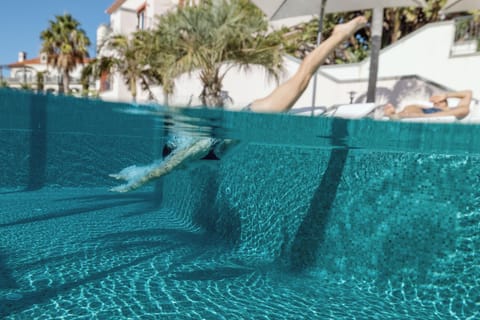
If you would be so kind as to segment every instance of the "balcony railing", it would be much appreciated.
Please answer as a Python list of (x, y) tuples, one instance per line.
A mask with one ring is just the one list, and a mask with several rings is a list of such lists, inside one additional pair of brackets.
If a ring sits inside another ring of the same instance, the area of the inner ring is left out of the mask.
[(454, 42), (452, 48), (451, 55), (460, 55), (471, 54), (480, 52), (480, 19), (473, 16), (466, 16), (464, 17), (459, 17), (455, 19), (455, 27)]
[[(16, 73), (12, 74), (12, 70), (9, 66), (0, 64), (0, 84), (5, 85), (21, 86), (23, 85), (32, 87), (36, 87), (38, 81), (37, 77), (39, 72), (32, 67), (16, 68)], [(62, 81), (62, 76), (54, 73), (42, 72), (43, 76), (43, 84), (52, 86), (53, 85), (59, 85)], [(81, 80), (78, 75), (76, 76), (70, 76), (70, 85), (81, 85)], [(90, 85), (94, 85), (95, 81), (91, 78)]]
[[(18, 85), (35, 85), (37, 84), (37, 80), (35, 76), (34, 77), (30, 76), (28, 76), (24, 78), (23, 77), (17, 78), (19, 77), (3, 77), (3, 82), (4, 80), (7, 84)], [(56, 85), (60, 83), (61, 83), (61, 77), (57, 76), (45, 76), (44, 78), (44, 82), (42, 82), (46, 85)], [(81, 84), (81, 82), (79, 78), (71, 78), (70, 80), (70, 84)]]

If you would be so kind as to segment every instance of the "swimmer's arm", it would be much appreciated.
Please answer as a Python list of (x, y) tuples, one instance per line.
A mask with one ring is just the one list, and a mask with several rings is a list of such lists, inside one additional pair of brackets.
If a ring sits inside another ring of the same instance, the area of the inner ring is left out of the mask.
[[(211, 143), (210, 139), (201, 139), (183, 148), (181, 148), (174, 152), (173, 152), (161, 162), (156, 162), (148, 166), (146, 170), (144, 170), (142, 174), (130, 176), (127, 174), (122, 174), (123, 170), (118, 174), (110, 175), (112, 177), (127, 181), (127, 183), (113, 188), (110, 190), (117, 192), (125, 192), (132, 191), (140, 187), (150, 181), (161, 177), (184, 165), (190, 161), (200, 159), (206, 155), (207, 155), (211, 147)], [(129, 168), (125, 168), (127, 173)]]

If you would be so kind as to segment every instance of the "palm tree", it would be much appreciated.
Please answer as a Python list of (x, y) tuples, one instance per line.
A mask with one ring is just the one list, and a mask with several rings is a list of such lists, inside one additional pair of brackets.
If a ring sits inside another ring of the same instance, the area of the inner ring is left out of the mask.
[(69, 91), (70, 74), (79, 64), (83, 64), (84, 60), (88, 57), (88, 48), (90, 41), (85, 32), (80, 27), (80, 23), (69, 14), (55, 16), (55, 20), (49, 20), (49, 26), (46, 30), (42, 31), (40, 37), (42, 41), (42, 52), (47, 53), (47, 63), (52, 66), (58, 69), (62, 77), (62, 82), (63, 88), (61, 87), (59, 91), (62, 92), (65, 90)]
[[(282, 59), (281, 38), (278, 33), (268, 33), (268, 23), (259, 9), (254, 6), (247, 0), (223, 0), (221, 1), (204, 1), (196, 6), (186, 6), (181, 10), (161, 16), (155, 32), (155, 37), (158, 41), (158, 52), (162, 52), (163, 57), (152, 62), (150, 66), (159, 74), (163, 75), (164, 82), (179, 74), (199, 70), (203, 88), (201, 95), (202, 103), (207, 106), (222, 107), (224, 103), (221, 93), (223, 80), (227, 72), (234, 67), (246, 69), (253, 65), (261, 65), (267, 73), (277, 79), (282, 68)], [(160, 68), (155, 62), (160, 63)]]
[(92, 77), (96, 77), (97, 75), (96, 76), (97, 59), (92, 59), (89, 63), (84, 66), (81, 73), (80, 81), (82, 88), (81, 95), (86, 98), (89, 94), (90, 86), (90, 84)]
[(137, 94), (137, 85), (140, 83), (143, 87), (151, 93), (150, 89), (151, 75), (152, 71), (148, 66), (148, 59), (151, 55), (152, 50), (150, 44), (152, 40), (150, 32), (144, 31), (137, 31), (130, 37), (120, 34), (114, 35), (106, 40), (103, 46), (112, 54), (99, 58), (97, 62), (98, 72), (119, 72), (128, 87), (134, 101), (136, 100)]

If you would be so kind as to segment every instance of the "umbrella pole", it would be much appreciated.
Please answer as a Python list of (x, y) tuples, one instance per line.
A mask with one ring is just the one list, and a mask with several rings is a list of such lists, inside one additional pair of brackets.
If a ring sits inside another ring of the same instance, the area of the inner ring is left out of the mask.
[[(321, 42), (322, 38), (323, 23), (324, 17), (325, 8), (327, 0), (322, 0), (322, 2), (320, 10), (319, 21), (317, 37), (317, 43), (316, 41), (317, 48)], [(314, 114), (316, 103), (316, 98), (317, 78), (317, 70), (314, 75), (313, 84), (312, 103), (311, 116), (314, 116)]]
[(372, 25), (372, 30), (371, 51), (370, 60), (369, 77), (367, 95), (367, 102), (375, 102), (376, 94), (376, 87), (378, 75), (379, 57), (381, 46), (383, 27), (383, 14), (384, 8), (379, 7), (373, 9)]

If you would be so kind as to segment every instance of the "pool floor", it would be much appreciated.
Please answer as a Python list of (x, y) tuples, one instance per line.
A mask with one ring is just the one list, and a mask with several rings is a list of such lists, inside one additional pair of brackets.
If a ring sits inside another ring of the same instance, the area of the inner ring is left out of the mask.
[(297, 274), (283, 270), (274, 264), (249, 263), (248, 258), (238, 256), (234, 247), (208, 235), (189, 223), (178, 219), (176, 214), (167, 208), (158, 208), (154, 204), (150, 190), (122, 195), (109, 193), (105, 188), (46, 188), (36, 191), (0, 190), (0, 319), (107, 319), (317, 319), (451, 319), (447, 306), (441, 310), (433, 303), (403, 299), (398, 295), (377, 289), (373, 283), (367, 283), (354, 279), (341, 279), (319, 274)]

